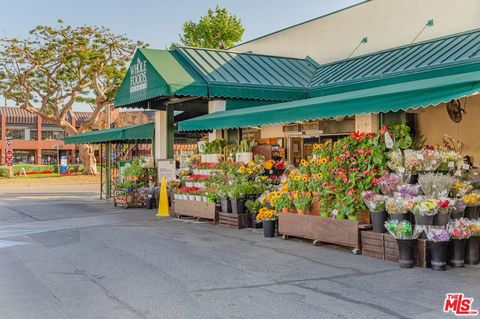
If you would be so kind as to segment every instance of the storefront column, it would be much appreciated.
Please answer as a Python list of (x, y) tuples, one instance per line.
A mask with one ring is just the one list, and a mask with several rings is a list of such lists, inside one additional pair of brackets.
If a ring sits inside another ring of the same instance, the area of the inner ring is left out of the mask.
[(155, 150), (155, 160), (162, 159), (173, 159), (174, 155), (173, 149), (174, 139), (174, 112), (173, 105), (166, 105), (166, 111), (157, 111), (155, 114), (155, 144), (154, 142)]
[(0, 139), (0, 147), (1, 145), (0, 152), (0, 164), (6, 164), (6, 115), (4, 114), (0, 114), (1, 122), (0, 128), (1, 132)]
[[(209, 101), (208, 102), (208, 110), (209, 114), (212, 113), (225, 111), (226, 109), (226, 101), (224, 100), (211, 100)], [(209, 134), (209, 142), (210, 142), (216, 139), (222, 139), (223, 137), (222, 130), (213, 130), (213, 132)]]
[(361, 115), (355, 115), (355, 130), (359, 132), (368, 133), (374, 133), (378, 132), (378, 115), (376, 114), (363, 114)]

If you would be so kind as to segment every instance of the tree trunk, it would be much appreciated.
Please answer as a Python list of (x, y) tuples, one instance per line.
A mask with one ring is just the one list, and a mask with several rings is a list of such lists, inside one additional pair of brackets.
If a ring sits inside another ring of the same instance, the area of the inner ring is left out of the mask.
[(84, 168), (83, 173), (87, 175), (97, 175), (97, 171), (96, 160), (92, 146), (85, 144), (80, 144), (82, 145), (78, 145), (79, 152), (79, 156)]

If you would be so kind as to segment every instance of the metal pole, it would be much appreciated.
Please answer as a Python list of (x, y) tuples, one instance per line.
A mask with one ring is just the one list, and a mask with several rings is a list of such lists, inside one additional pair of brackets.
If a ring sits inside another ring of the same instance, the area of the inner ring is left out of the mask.
[[(107, 141), (106, 146), (106, 198), (110, 198), (111, 196), (111, 143)], [(110, 112), (111, 106), (109, 103), (107, 106), (106, 104), (106, 129), (110, 129), (111, 127), (111, 116)]]
[(100, 199), (104, 199), (102, 198), (103, 188), (103, 167), (102, 158), (103, 148), (103, 144), (100, 144), (100, 151), (99, 156), (100, 156), (99, 160), (100, 164)]
[(59, 153), (59, 146), (57, 143), (56, 147), (57, 151), (57, 173), (60, 173), (60, 164), (59, 160), (60, 162)]

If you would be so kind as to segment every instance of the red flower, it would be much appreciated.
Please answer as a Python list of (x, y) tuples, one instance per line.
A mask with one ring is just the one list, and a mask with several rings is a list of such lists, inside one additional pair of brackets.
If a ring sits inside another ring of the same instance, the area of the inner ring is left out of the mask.
[(379, 132), (380, 135), (385, 134), (386, 130), (387, 132), (387, 127), (385, 124)]

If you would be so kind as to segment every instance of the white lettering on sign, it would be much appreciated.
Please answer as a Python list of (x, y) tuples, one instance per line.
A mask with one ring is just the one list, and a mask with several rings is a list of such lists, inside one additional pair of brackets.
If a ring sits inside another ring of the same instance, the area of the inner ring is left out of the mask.
[(147, 81), (147, 61), (142, 61), (138, 58), (136, 63), (131, 65), (129, 69), (130, 69), (130, 93), (137, 92), (143, 90), (147, 88), (148, 79)]

